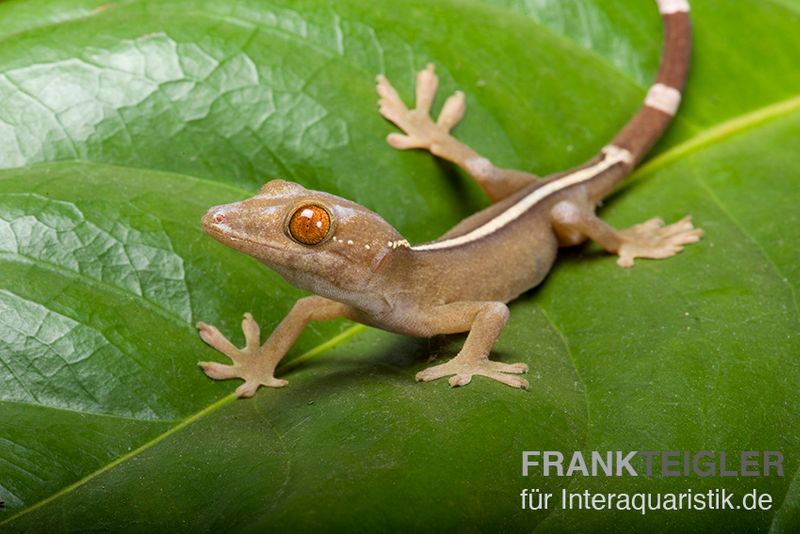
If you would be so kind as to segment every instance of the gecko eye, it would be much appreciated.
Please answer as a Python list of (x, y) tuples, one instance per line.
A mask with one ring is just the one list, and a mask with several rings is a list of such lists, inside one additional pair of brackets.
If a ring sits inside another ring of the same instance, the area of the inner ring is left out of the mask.
[(291, 237), (300, 243), (308, 245), (316, 245), (323, 241), (328, 234), (331, 226), (331, 218), (329, 212), (324, 208), (318, 205), (308, 204), (298, 208), (293, 212), (288, 221), (288, 231)]

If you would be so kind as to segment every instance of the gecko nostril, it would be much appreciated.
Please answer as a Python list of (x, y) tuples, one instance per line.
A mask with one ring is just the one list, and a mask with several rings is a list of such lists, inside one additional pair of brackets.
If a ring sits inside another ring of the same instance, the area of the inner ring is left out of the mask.
[(213, 220), (216, 224), (222, 223), (225, 221), (225, 217), (223, 214), (218, 213), (213, 215)]

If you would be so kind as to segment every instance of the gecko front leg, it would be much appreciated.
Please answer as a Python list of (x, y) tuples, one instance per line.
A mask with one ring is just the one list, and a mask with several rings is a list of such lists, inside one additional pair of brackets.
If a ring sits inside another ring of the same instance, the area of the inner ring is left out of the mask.
[(438, 79), (434, 71), (434, 66), (430, 63), (426, 68), (418, 73), (416, 83), (416, 107), (410, 111), (402, 101), (394, 88), (382, 74), (377, 77), (377, 91), (380, 97), (379, 104), (381, 115), (402, 129), (404, 134), (392, 133), (387, 136), (387, 143), (400, 150), (416, 148), (429, 150), (434, 155), (452, 162), (466, 170), (470, 174), (493, 201), (497, 201), (538, 180), (537, 176), (522, 171), (498, 168), (471, 148), (453, 137), (449, 132), (463, 117), (466, 107), (464, 94), (459, 91), (448, 97), (435, 123), (430, 116), (430, 110), (438, 85)]
[(284, 387), (289, 382), (274, 377), (275, 368), (308, 323), (312, 321), (321, 321), (353, 316), (349, 306), (318, 296), (300, 298), (262, 346), (260, 342), (260, 329), (250, 313), (245, 313), (242, 325), (246, 340), (245, 347), (240, 349), (236, 347), (214, 327), (202, 322), (197, 322), (197, 327), (204, 342), (226, 355), (233, 361), (233, 365), (225, 365), (214, 362), (202, 362), (198, 364), (210, 378), (221, 380), (240, 377), (246, 381), (235, 392), (238, 397), (249, 397), (254, 395), (259, 386), (276, 387)]
[(460, 352), (448, 362), (425, 369), (416, 375), (418, 381), (430, 381), (450, 375), (449, 383), (452, 387), (463, 386), (469, 383), (474, 375), (484, 376), (516, 388), (527, 389), (529, 385), (526, 379), (516, 375), (527, 372), (528, 368), (524, 363), (508, 364), (489, 360), (489, 354), (507, 321), (509, 314), (508, 306), (501, 302), (459, 302), (436, 307), (427, 314), (431, 318), (426, 326), (435, 334), (446, 334), (470, 331)]

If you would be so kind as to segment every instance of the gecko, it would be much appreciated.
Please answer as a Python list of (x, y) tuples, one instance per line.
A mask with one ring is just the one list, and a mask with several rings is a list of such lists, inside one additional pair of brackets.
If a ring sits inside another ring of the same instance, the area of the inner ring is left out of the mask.
[(658, 73), (638, 112), (598, 154), (576, 168), (544, 177), (499, 167), (450, 134), (465, 113), (467, 99), (460, 91), (447, 98), (435, 122), (430, 113), (439, 82), (431, 63), (417, 75), (415, 108), (409, 109), (383, 74), (376, 77), (380, 114), (403, 132), (388, 134), (387, 143), (397, 149), (423, 149), (460, 167), (473, 177), (492, 202), (487, 208), (473, 214), (433, 241), (413, 245), (376, 213), (356, 203), (328, 193), (309, 190), (299, 184), (278, 179), (267, 182), (253, 198), (208, 209), (201, 222), (204, 231), (219, 242), (256, 258), (295, 286), (314, 294), (298, 300), (262, 345), (259, 324), (246, 312), (242, 324), (246, 346), (237, 348), (218, 329), (203, 322), (196, 323), (202, 340), (228, 357), (233, 363), (198, 362), (210, 379), (244, 379), (234, 394), (250, 398), (260, 386), (283, 387), (288, 381), (274, 376), (276, 367), (309, 322), (343, 318), (396, 333), (425, 338), (439, 335), (468, 333), (461, 349), (452, 359), (419, 372), (415, 379), (426, 382), (449, 376), (450, 386), (465, 386), (476, 374), (515, 388), (527, 389), (527, 364), (493, 361), (489, 356), (509, 317), (508, 302), (542, 282), (555, 260), (558, 248), (579, 245), (589, 238), (617, 257), (621, 267), (632, 267), (635, 258), (666, 259), (703, 236), (688, 216), (668, 226), (658, 217), (620, 231), (601, 220), (594, 212), (604, 198), (639, 163), (669, 125), (679, 106), (690, 60), (691, 32), (688, 0), (656, 0), (662, 18), (664, 39)]

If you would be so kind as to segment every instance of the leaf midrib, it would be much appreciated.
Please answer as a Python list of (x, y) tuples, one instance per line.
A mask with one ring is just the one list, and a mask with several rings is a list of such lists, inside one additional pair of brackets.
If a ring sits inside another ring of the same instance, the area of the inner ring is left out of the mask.
[(626, 180), (626, 186), (646, 175), (650, 174), (685, 155), (696, 152), (704, 147), (751, 130), (757, 126), (767, 123), (800, 110), (800, 95), (794, 95), (789, 98), (771, 103), (699, 131), (692, 137), (666, 150), (639, 167), (630, 178)]
[(95, 478), (143, 452), (210, 413), (236, 399), (235, 394), (229, 394), (159, 435), (126, 454), (119, 457), (103, 467), (91, 473), (44, 499), (22, 510), (3, 521), (0, 521), (0, 527), (9, 523), (26, 514), (34, 511), (72, 492)]
[[(194, 414), (180, 421), (175, 421), (177, 424), (131, 451), (115, 459), (105, 466), (87, 475), (50, 496), (20, 510), (15, 514), (4, 520), (0, 521), (0, 527), (42, 507), (80, 487), (120, 464), (153, 447), (175, 433), (238, 398), (233, 394), (229, 394), (200, 410)], [(338, 335), (322, 343), (279, 368), (279, 370), (286, 370), (313, 358), (366, 329), (365, 325), (356, 324)], [(163, 423), (168, 423), (173, 421), (159, 420), (152, 422)]]

